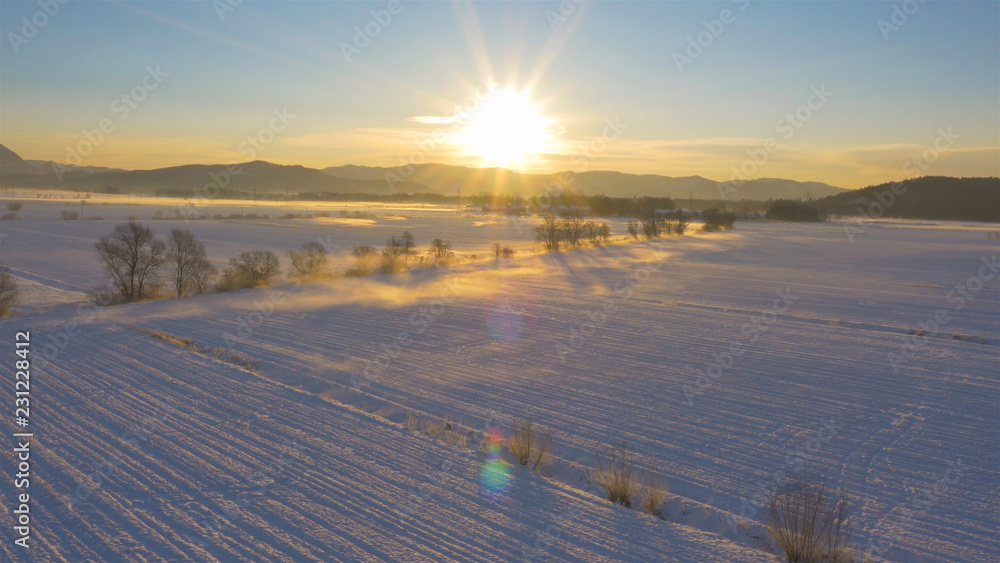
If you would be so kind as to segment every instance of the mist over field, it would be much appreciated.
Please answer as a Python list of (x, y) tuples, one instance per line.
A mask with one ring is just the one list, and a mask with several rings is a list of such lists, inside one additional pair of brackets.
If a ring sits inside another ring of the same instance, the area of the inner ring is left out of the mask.
[(0, 337), (4, 369), (0, 560), (16, 562), (457, 561), (984, 562), (1000, 559), (1000, 146), (1000, 6), (986, 2), (787, 3), (729, 2), (149, 2), (89, 3), (0, 2)]

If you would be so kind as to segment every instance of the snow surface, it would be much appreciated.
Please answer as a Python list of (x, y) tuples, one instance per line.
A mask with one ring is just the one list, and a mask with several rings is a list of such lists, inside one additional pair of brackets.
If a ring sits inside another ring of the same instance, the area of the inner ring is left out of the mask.
[[(840, 224), (737, 223), (736, 231), (559, 253), (466, 264), (448, 268), (111, 307), (76, 310), (71, 296), (101, 281), (91, 246), (113, 221), (5, 221), (2, 257), (16, 274), (67, 305), (27, 307), (28, 315), (0, 323), (7, 342), (15, 330), (32, 330), (36, 362), (33, 395), (36, 460), (33, 555), (40, 561), (186, 560), (505, 561), (522, 559), (580, 561), (779, 561), (759, 533), (758, 492), (794, 465), (843, 489), (853, 504), (856, 548), (893, 561), (995, 561), (1000, 554), (999, 358), (1000, 352), (1000, 275), (991, 277), (956, 311), (952, 288), (977, 276), (1000, 249), (979, 227), (879, 223), (850, 243)], [(445, 212), (370, 226), (319, 224), (300, 229), (206, 221), (189, 223), (217, 261), (253, 244), (280, 250), (328, 233), (350, 244), (372, 243), (407, 227), (423, 242), (432, 237), (462, 239), (471, 250), (498, 239), (532, 247), (507, 219), (466, 218)], [(405, 428), (406, 410), (482, 428), (491, 417), (527, 416), (557, 428), (554, 462), (538, 475), (516, 466), (496, 489), (484, 475), (488, 459)], [(663, 520), (605, 503), (585, 482), (597, 450), (622, 440), (638, 454), (641, 468), (658, 476), (670, 492)], [(256, 374), (129, 329), (130, 324), (194, 339), (200, 346), (230, 346), (262, 362)], [(911, 335), (943, 308), (949, 319), (923, 336)], [(718, 353), (726, 365), (699, 386), (697, 370), (708, 371)], [(893, 369), (891, 354), (902, 354), (907, 343), (916, 353)], [(723, 356), (736, 341), (744, 348), (730, 363)], [(5, 540), (4, 557), (25, 560)], [(0, 525), (8, 535), (12, 516), (3, 510)], [(79, 323), (79, 333), (62, 337), (69, 322)], [(165, 235), (171, 222), (146, 222)]]

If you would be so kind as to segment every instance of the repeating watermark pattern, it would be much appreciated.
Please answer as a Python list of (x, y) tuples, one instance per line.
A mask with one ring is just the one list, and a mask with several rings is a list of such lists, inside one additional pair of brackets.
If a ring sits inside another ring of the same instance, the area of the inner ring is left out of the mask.
[(570, 329), (570, 334), (566, 344), (560, 342), (556, 344), (557, 355), (559, 363), (565, 363), (568, 356), (581, 348), (587, 340), (595, 334), (597, 329), (604, 327), (610, 316), (616, 313), (631, 299), (637, 288), (648, 280), (651, 273), (659, 271), (667, 254), (654, 252), (645, 260), (642, 265), (615, 283), (612, 289), (612, 293), (603, 300), (601, 307), (587, 313), (588, 320)]
[(409, 316), (409, 325), (414, 329), (401, 331), (397, 336), (388, 343), (380, 343), (380, 348), (382, 352), (375, 355), (374, 359), (365, 360), (365, 366), (362, 375), (351, 375), (350, 380), (351, 386), (360, 389), (367, 387), (380, 379), (384, 372), (403, 351), (414, 343), (413, 335), (421, 335), (444, 312), (445, 306), (454, 302), (461, 293), (457, 280), (453, 279), (447, 281), (439, 296), (428, 305), (420, 308)]
[(293, 442), (284, 449), (277, 460), (271, 462), (265, 470), (256, 472), (245, 484), (255, 489), (237, 493), (230, 502), (216, 505), (223, 515), (213, 513), (210, 521), (204, 520), (200, 532), (193, 537), (189, 533), (182, 536), (185, 541), (200, 548), (204, 548), (216, 541), (224, 528), (234, 526), (233, 521), (239, 518), (240, 514), (252, 504), (254, 494), (262, 494), (278, 483), (277, 479), (285, 470), (291, 459), (298, 458), (305, 448)]
[(578, 8), (590, 0), (564, 0), (558, 4), (557, 10), (546, 10), (545, 16), (553, 32), (557, 31), (562, 25), (576, 13)]
[[(684, 73), (684, 67), (691, 64), (703, 54), (723, 33), (728, 25), (732, 25), (736, 20), (736, 14), (731, 10), (727, 8), (720, 11), (718, 18), (702, 22), (704, 29), (696, 33), (694, 37), (688, 35), (686, 46), (682, 52), (674, 51), (672, 55), (672, 59), (679, 72)], [(741, 12), (746, 10), (751, 0), (732, 0), (739, 8)]]
[(866, 555), (870, 557), (881, 558), (885, 552), (893, 548), (914, 524), (915, 520), (948, 493), (955, 484), (965, 475), (969, 468), (963, 465), (961, 461), (947, 461), (949, 468), (945, 470), (944, 474), (931, 486), (919, 490), (910, 497), (908, 504), (910, 508), (905, 515), (895, 524), (886, 526), (884, 530), (875, 531), (869, 538)]
[(899, 4), (893, 3), (891, 13), (888, 20), (883, 19), (879, 19), (877, 23), (878, 28), (885, 41), (888, 41), (890, 34), (896, 32), (909, 21), (910, 16), (914, 15), (927, 0), (907, 0)]
[[(82, 130), (81, 134), (83, 138), (74, 145), (66, 145), (66, 164), (52, 163), (52, 167), (60, 183), (63, 179), (63, 175), (72, 170), (71, 166), (80, 166), (85, 158), (93, 153), (94, 149), (100, 146), (108, 135), (112, 134), (117, 128), (117, 122), (110, 117), (105, 117), (99, 120), (95, 128)], [(126, 120), (139, 105), (146, 100), (150, 93), (158, 88), (170, 74), (162, 70), (160, 65), (145, 67), (146, 73), (137, 85), (127, 92), (115, 98), (110, 105), (110, 112), (116, 117), (118, 122)]]
[(15, 54), (19, 53), (21, 48), (37, 36), (60, 12), (62, 7), (68, 4), (70, 0), (39, 0), (37, 4), (39, 9), (30, 16), (22, 17), (18, 32), (8, 32), (7, 37)]
[(921, 336), (929, 336), (942, 330), (952, 319), (950, 311), (962, 311), (966, 305), (967, 301), (973, 300), (975, 296), (984, 286), (985, 282), (989, 281), (1000, 272), (1000, 263), (996, 254), (988, 258), (984, 255), (980, 260), (982, 264), (975, 275), (971, 276), (962, 283), (956, 285), (945, 297), (946, 302), (953, 306), (949, 309), (943, 307), (936, 310), (932, 318), (918, 323), (918, 329), (911, 332), (914, 338), (906, 338), (900, 347), (899, 352), (891, 352), (886, 356), (894, 373), (899, 373), (899, 368), (903, 366), (928, 344), (928, 339)]
[[(874, 201), (869, 202), (868, 206), (860, 205), (856, 208), (858, 217), (850, 224), (846, 224), (842, 227), (849, 241), (854, 244), (856, 235), (865, 234), (870, 228), (871, 222), (880, 218), (893, 206), (898, 196), (902, 196), (907, 191), (907, 187), (901, 181), (893, 183), (888, 188), (874, 192)], [(935, 139), (932, 144), (903, 163), (902, 168), (903, 172), (912, 175), (924, 173), (939, 159), (942, 153), (952, 146), (961, 135), (953, 132), (950, 125), (947, 129), (939, 128)]]
[[(726, 199), (741, 187), (767, 163), (772, 155), (778, 152), (781, 148), (777, 139), (770, 137), (763, 141), (762, 146), (747, 150), (748, 157), (738, 166), (733, 166), (729, 181), (717, 183), (717, 187), (722, 198)], [(834, 93), (827, 90), (825, 84), (818, 87), (814, 86), (810, 88), (810, 94), (805, 103), (800, 105), (793, 111), (787, 113), (776, 121), (774, 127), (775, 133), (781, 133), (783, 141), (789, 141), (803, 125), (811, 119), (815, 113), (825, 106)]]
[[(803, 474), (806, 463), (817, 456), (825, 444), (829, 442), (843, 429), (843, 425), (836, 423), (834, 418), (830, 416), (829, 420), (820, 419), (821, 426), (814, 433), (804, 444), (788, 451), (784, 458), (784, 465), (773, 473), (771, 481), (758, 481), (754, 493), (749, 499), (742, 497), (739, 511), (739, 515), (742, 519), (749, 520), (755, 519), (769, 498), (796, 475)], [(733, 532), (739, 534), (737, 523), (731, 515), (727, 515), (727, 520)]]
[(220, 21), (220, 22), (224, 22), (225, 18), (228, 14), (233, 12), (242, 4), (242, 0), (213, 0), (212, 6)]
[(357, 26), (352, 29), (355, 33), (351, 42), (343, 41), (339, 46), (346, 62), (350, 64), (354, 56), (360, 55), (382, 31), (386, 27), (392, 22), (393, 17), (401, 13), (404, 7), (400, 0), (390, 0), (387, 4), (385, 9), (370, 11), (372, 18), (362, 26)]
[(735, 359), (739, 357), (747, 350), (747, 346), (756, 342), (762, 333), (766, 332), (777, 320), (779, 316), (787, 311), (801, 296), (793, 295), (790, 288), (776, 291), (778, 297), (772, 302), (772, 307), (763, 313), (751, 323), (744, 324), (741, 329), (741, 335), (745, 338), (745, 342), (738, 339), (732, 341), (727, 352), (713, 354), (714, 362), (707, 366), (705, 370), (696, 369), (695, 385), (683, 385), (683, 391), (687, 402), (690, 406), (694, 406), (694, 398), (712, 387), (715, 381), (719, 380), (725, 371), (734, 365)]

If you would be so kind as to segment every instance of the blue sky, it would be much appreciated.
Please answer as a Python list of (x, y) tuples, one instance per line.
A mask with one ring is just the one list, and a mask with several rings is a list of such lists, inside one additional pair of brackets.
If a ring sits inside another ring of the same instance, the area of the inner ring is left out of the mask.
[[(108, 118), (114, 127), (81, 158), (84, 164), (136, 168), (245, 160), (239, 143), (269, 126), (275, 109), (295, 116), (255, 155), (264, 160), (318, 167), (348, 163), (393, 166), (415, 158), (474, 166), (500, 164), (523, 170), (605, 169), (729, 180), (740, 169), (749, 177), (783, 177), (853, 187), (909, 176), (903, 163), (924, 154), (927, 174), (1000, 175), (1000, 2), (586, 2), (402, 2), (386, 25), (375, 23), (372, 11), (386, 11), (390, 2), (240, 2), (69, 2), (42, 19), (39, 2), (0, 2), (0, 142), (25, 157), (70, 162), (88, 143), (86, 134)], [(520, 91), (525, 107), (512, 110), (511, 123), (546, 123), (540, 143), (524, 142), (523, 153), (496, 160), (518, 140), (483, 151), (470, 150), (468, 129), (477, 127), (479, 140), (515, 133), (485, 129), (473, 111), (445, 124), (414, 120), (414, 116), (448, 116), (488, 74), (498, 90)], [(141, 85), (148, 67), (167, 73), (124, 118), (112, 109), (115, 99)], [(705, 21), (720, 34), (679, 69), (674, 54), (684, 55), (689, 39), (708, 38)], [(366, 24), (379, 32), (346, 60), (343, 49)], [(789, 135), (779, 120), (798, 109), (809, 117)], [(911, 11), (899, 28), (883, 33), (878, 21), (891, 23), (894, 9)], [(625, 125), (615, 138), (597, 142), (610, 119)], [(24, 42), (23, 18), (47, 22)], [(552, 14), (574, 8), (553, 31)], [(811, 92), (821, 88), (832, 94), (822, 103)], [(731, 23), (710, 24), (729, 9)], [(518, 119), (517, 112), (529, 111), (543, 120)]]

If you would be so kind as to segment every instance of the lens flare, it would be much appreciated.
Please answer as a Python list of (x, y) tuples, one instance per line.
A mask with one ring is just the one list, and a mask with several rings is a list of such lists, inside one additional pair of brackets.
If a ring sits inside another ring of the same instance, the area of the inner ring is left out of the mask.
[(494, 428), (486, 434), (486, 443), (488, 456), (481, 470), (481, 479), (483, 487), (489, 492), (496, 493), (502, 492), (507, 484), (509, 471), (508, 467), (503, 461), (499, 459), (500, 450), (500, 446), (503, 440), (503, 435), (499, 428)]
[(504, 342), (510, 342), (521, 337), (524, 332), (524, 321), (522, 312), (507, 305), (503, 305), (493, 310), (489, 315), (486, 321), (486, 327), (488, 332), (493, 339)]

